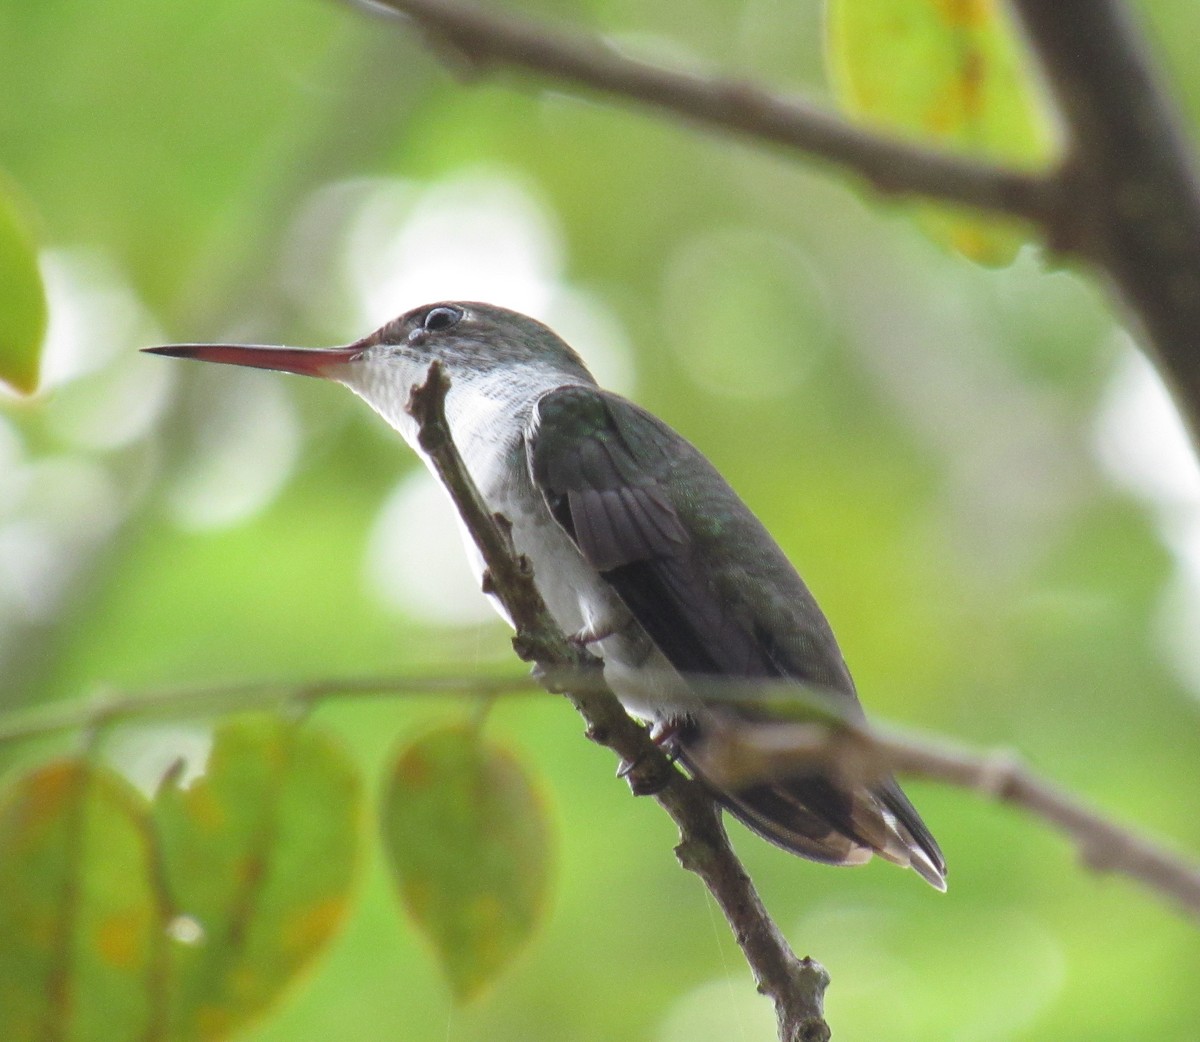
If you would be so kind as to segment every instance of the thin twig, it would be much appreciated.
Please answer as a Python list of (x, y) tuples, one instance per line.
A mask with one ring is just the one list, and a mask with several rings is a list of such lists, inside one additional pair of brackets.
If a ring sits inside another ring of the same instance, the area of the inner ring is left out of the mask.
[(794, 98), (788, 98), (751, 83), (668, 69), (627, 56), (597, 36), (557, 32), (546, 26), (466, 4), (432, 0), (357, 0), (358, 5), (407, 15), (448, 50), (478, 69), (503, 64), (568, 84), (654, 107), (718, 130), (792, 149), (843, 167), (887, 194), (914, 194), (999, 213), (1041, 224), (1062, 205), (1057, 175), (1019, 171), (931, 149), (877, 131), (857, 128), (838, 116)]
[(289, 705), (304, 708), (328, 700), (347, 698), (445, 695), (489, 697), (530, 692), (533, 686), (529, 678), (434, 675), (422, 676), (331, 677), (317, 681), (271, 680), (176, 686), (130, 692), (106, 688), (91, 697), (41, 706), (31, 710), (0, 716), (0, 745), (71, 731), (91, 731), (117, 720), (135, 717), (205, 715)]
[[(1054, 783), (1031, 772), (1013, 753), (970, 749), (933, 736), (912, 737), (847, 719), (836, 704), (805, 688), (771, 681), (708, 681), (700, 687), (706, 700), (770, 702), (797, 722), (758, 727), (743, 725), (703, 754), (713, 784), (735, 788), (748, 782), (818, 770), (839, 774), (850, 783), (864, 784), (891, 772), (919, 776), (969, 790), (1016, 807), (1062, 832), (1078, 848), (1082, 862), (1091, 870), (1125, 875), (1166, 899), (1188, 915), (1200, 919), (1200, 865), (1144, 835), (1112, 821)], [(0, 746), (63, 732), (92, 732), (132, 717), (209, 715), (234, 710), (314, 705), (346, 699), (445, 696), (488, 698), (529, 695), (540, 690), (528, 676), (493, 677), (444, 673), (419, 676), (330, 677), (317, 681), (269, 681), (173, 687), (137, 692), (106, 691), (96, 696), (25, 713), (0, 716)], [(570, 687), (575, 697), (606, 690), (602, 676), (591, 666), (584, 673), (556, 670), (553, 685)]]
[(898, 772), (921, 775), (974, 790), (999, 801), (1019, 807), (1059, 829), (1077, 845), (1082, 862), (1093, 871), (1124, 874), (1178, 906), (1193, 919), (1200, 920), (1200, 866), (1119, 824), (1113, 823), (1059, 787), (1031, 773), (1014, 754), (994, 754), (986, 756), (947, 746), (941, 747), (892, 736), (874, 736), (874, 745), (883, 762)]
[[(724, 913), (762, 993), (774, 1000), (781, 1042), (822, 1042), (831, 1036), (823, 1015), (823, 997), (829, 976), (817, 962), (797, 957), (763, 906), (754, 885), (729, 844), (719, 811), (707, 791), (675, 768), (641, 725), (633, 722), (602, 678), (600, 661), (567, 637), (549, 612), (535, 584), (529, 564), (513, 552), (505, 523), (487, 509), (453, 442), (443, 408), (450, 381), (437, 361), (431, 364), (425, 384), (413, 390), (408, 409), (420, 426), (420, 441), (474, 539), (487, 567), (486, 588), (500, 600), (515, 628), (514, 647), (524, 659), (535, 662), (546, 684), (565, 693), (586, 721), (589, 737), (615, 751), (626, 764), (634, 765), (634, 782), (645, 791), (651, 791), (679, 828), (680, 838), (677, 854), (682, 865), (699, 875)], [(571, 682), (582, 674), (585, 684)]]
[(1013, 753), (975, 751), (924, 736), (914, 739), (847, 720), (833, 727), (826, 721), (741, 728), (704, 753), (713, 784), (736, 786), (750, 780), (791, 776), (811, 770), (831, 771), (852, 783), (869, 783), (890, 772), (920, 776), (974, 791), (990, 799), (1016, 806), (1060, 831), (1075, 845), (1085, 866), (1095, 871), (1126, 875), (1160, 896), (1193, 919), (1200, 920), (1200, 865), (1107, 818), (1050, 781), (1033, 774)]

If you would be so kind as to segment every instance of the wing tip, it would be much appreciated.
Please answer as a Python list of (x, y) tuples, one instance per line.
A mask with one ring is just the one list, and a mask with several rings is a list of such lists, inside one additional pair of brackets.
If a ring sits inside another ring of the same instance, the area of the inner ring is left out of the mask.
[[(890, 834), (891, 841), (877, 851), (883, 857), (899, 865), (911, 868), (922, 878), (940, 892), (946, 892), (946, 864), (939, 848), (922, 823), (920, 827), (921, 835), (916, 834), (909, 821), (902, 820), (887, 804), (886, 796), (884, 802), (878, 804), (882, 818)], [(914, 811), (912, 820), (919, 823)]]
[(924, 851), (918, 848), (910, 851), (911, 856), (909, 866), (936, 890), (942, 893), (947, 892), (947, 887), (945, 866), (932, 861)]

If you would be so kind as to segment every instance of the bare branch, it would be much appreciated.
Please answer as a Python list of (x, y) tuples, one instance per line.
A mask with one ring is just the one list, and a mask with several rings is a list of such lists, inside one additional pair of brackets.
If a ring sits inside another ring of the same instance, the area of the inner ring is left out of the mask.
[(985, 756), (949, 747), (940, 747), (893, 736), (876, 736), (875, 745), (884, 761), (897, 771), (920, 775), (972, 789), (984, 795), (1021, 808), (1056, 827), (1077, 845), (1083, 863), (1094, 871), (1124, 874), (1169, 900), (1194, 919), (1200, 920), (1200, 866), (1101, 816), (1072, 795), (1027, 770), (1015, 756), (996, 754)]
[(552, 689), (563, 690), (587, 722), (589, 737), (615, 751), (634, 771), (642, 791), (651, 791), (680, 829), (677, 853), (682, 866), (698, 874), (722, 909), (762, 993), (774, 1000), (781, 1042), (823, 1042), (831, 1036), (823, 1015), (823, 997), (829, 976), (816, 961), (798, 958), (766, 911), (753, 884), (728, 842), (719, 810), (705, 789), (678, 771), (641, 725), (633, 722), (602, 678), (600, 661), (567, 638), (550, 613), (536, 587), (529, 564), (514, 553), (501, 520), (488, 511), (453, 442), (443, 408), (450, 382), (436, 360), (430, 367), (425, 384), (413, 390), (408, 409), (420, 426), (419, 439), (483, 556), (488, 572), (487, 587), (502, 603), (515, 628), (514, 647), (523, 658), (535, 662), (542, 680)]
[(1078, 849), (1082, 862), (1091, 870), (1125, 875), (1153, 891), (1193, 919), (1200, 920), (1200, 865), (1125, 827), (1111, 821), (1053, 783), (1032, 773), (1011, 753), (974, 751), (924, 737), (913, 739), (845, 720), (833, 727), (827, 721), (742, 728), (704, 753), (715, 784), (737, 784), (769, 777), (785, 777), (806, 769), (829, 771), (859, 783), (868, 783), (890, 772), (921, 776), (974, 791), (988, 798), (1016, 806), (1062, 832)]
[(778, 145), (842, 166), (885, 193), (919, 195), (1004, 214), (1044, 225), (1062, 204), (1056, 176), (1027, 173), (924, 148), (910, 142), (853, 126), (843, 119), (796, 99), (788, 99), (754, 84), (667, 69), (623, 55), (599, 37), (554, 32), (546, 26), (444, 0), (369, 0), (361, 5), (406, 14), (438, 42), (474, 67), (507, 65), (564, 83), (643, 103), (718, 130)]

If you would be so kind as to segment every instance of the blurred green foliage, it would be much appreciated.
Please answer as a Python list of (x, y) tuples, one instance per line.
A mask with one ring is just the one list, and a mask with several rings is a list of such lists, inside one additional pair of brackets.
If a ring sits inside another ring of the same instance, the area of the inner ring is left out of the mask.
[[(924, 0), (829, 0), (827, 17), (829, 61), (838, 98), (848, 112), (870, 124), (923, 141), (1021, 167), (1048, 167), (1054, 153), (1049, 101), (1042, 96), (1021, 51), (1021, 41), (1008, 8), (991, 0), (952, 0), (936, 4)], [(1000, 223), (934, 206), (922, 206), (921, 219), (933, 235), (972, 259), (991, 264), (1011, 264), (1022, 244), (1018, 232)]]
[(38, 270), (36, 242), (11, 185), (0, 179), (0, 380), (21, 392), (32, 393), (37, 386), (41, 345), (46, 331), (46, 301)]
[(521, 764), (511, 754), (487, 741), (478, 731), (483, 719), (471, 724), (442, 727), (403, 747), (388, 773), (381, 812), (382, 839), (407, 910), (434, 947), (456, 997), (463, 1002), (474, 998), (496, 979), (526, 942), (544, 914), (551, 858), (544, 806)]
[[(41, 395), (0, 412), (0, 707), (83, 697), (101, 686), (137, 689), (226, 678), (513, 669), (503, 626), (475, 616), (446, 519), (398, 439), (338, 388), (260, 373), (208, 371), (135, 354), (153, 341), (233, 338), (314, 345), (345, 340), (431, 296), (482, 296), (547, 317), (613, 381), (695, 440), (766, 521), (824, 604), (873, 716), (1021, 751), (1035, 766), (1113, 814), (1200, 851), (1197, 479), (1168, 411), (1100, 287), (1077, 273), (1048, 270), (1031, 247), (1005, 269), (981, 270), (929, 243), (908, 216), (792, 159), (507, 76), (458, 83), (414, 33), (319, 0), (218, 0), (202, 8), (114, 0), (103, 5), (7, 4), (0, 11), (0, 164), (36, 214), (51, 314)], [(830, 968), (829, 1017), (839, 1039), (1191, 1039), (1200, 1016), (1196, 931), (1135, 885), (1086, 874), (1060, 840), (1021, 816), (958, 792), (913, 783), (908, 788), (948, 854), (950, 891), (943, 897), (887, 864), (840, 871), (798, 861), (735, 829), (735, 841), (792, 944)], [(499, 986), (460, 1010), (405, 919), (375, 843), (346, 924), (306, 981), (243, 1036), (256, 1042), (416, 1040), (772, 1038), (772, 1017), (700, 886), (673, 863), (671, 826), (652, 803), (632, 800), (565, 703), (537, 697), (496, 706), (487, 733), (534, 767), (556, 821), (557, 869), (547, 919)], [(825, 96), (820, 4), (539, 2), (525, 12), (600, 31), (632, 49)], [(396, 740), (472, 710), (449, 699), (329, 703), (315, 713), (352, 750), (358, 776), (377, 785)], [(109, 729), (100, 752), (128, 784), (150, 793), (174, 761), (202, 762), (210, 742), (204, 720), (142, 720)], [(1200, 74), (1192, 54), (1200, 17), (1188, 0), (1156, 0), (1137, 7), (1190, 126), (1200, 126)], [(0, 748), (7, 767), (76, 749), (79, 737)], [(113, 833), (113, 858), (131, 856), (126, 830)]]
[(6, 897), (0, 917), (0, 1000), (0, 1028), (5, 1038), (123, 1039), (143, 1035), (156, 1014), (149, 967), (163, 948), (157, 900), (151, 880), (149, 831), (144, 820), (144, 802), (123, 779), (104, 769), (94, 769), (79, 761), (57, 761), (41, 767), (5, 792), (0, 812), (0, 877)]
[(169, 773), (153, 799), (152, 817), (162, 863), (159, 872), (170, 910), (185, 922), (173, 921), (160, 979), (169, 999), (166, 1037), (186, 1042), (226, 1038), (272, 1005), (281, 990), (320, 952), (344, 920), (361, 844), (360, 783), (354, 767), (337, 743), (319, 731), (295, 726), (271, 717), (237, 717), (218, 726), (202, 777), (184, 780), (178, 768)]
[(182, 781), (183, 762), (168, 773), (151, 803), (113, 771), (76, 758), (51, 762), (11, 783), (0, 806), (0, 877), (6, 897), (0, 919), (0, 1037), (13, 1040), (42, 1038), (118, 1042), (136, 1038), (202, 1042), (228, 1038), (263, 1011), (326, 944), (344, 917), (360, 846), (359, 785), (354, 769), (336, 744), (319, 733), (267, 717), (240, 717), (217, 728), (203, 776)]

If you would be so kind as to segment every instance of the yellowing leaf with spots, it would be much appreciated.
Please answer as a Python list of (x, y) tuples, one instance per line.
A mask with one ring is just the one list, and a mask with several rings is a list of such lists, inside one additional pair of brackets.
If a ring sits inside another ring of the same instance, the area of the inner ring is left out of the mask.
[(170, 1037), (174, 1042), (222, 1039), (269, 1006), (326, 943), (344, 916), (356, 861), (360, 813), (360, 792), (355, 772), (338, 746), (318, 732), (266, 716), (244, 718), (219, 727), (204, 775), (187, 786), (169, 777), (156, 796), (154, 810), (173, 907), (168, 975), (171, 984)]
[(550, 831), (545, 807), (523, 767), (509, 752), (485, 741), (473, 728), (454, 726), (434, 731), (400, 751), (387, 781), (382, 810), (383, 839), (407, 910), (434, 946), (458, 1002), (470, 1000), (494, 980), (526, 943), (544, 910), (550, 870)]
[[(843, 108), (866, 122), (931, 144), (1024, 168), (1044, 167), (1056, 151), (1053, 125), (1032, 73), (1032, 59), (1024, 50), (1003, 0), (829, 0), (827, 52), (836, 91)], [(1007, 263), (1021, 242), (1013, 228), (933, 207), (921, 209), (927, 227), (937, 237), (972, 258), (991, 263)]]
[(47, 311), (44, 291), (39, 270), (35, 241), (15, 191), (0, 177), (0, 380), (23, 393), (30, 394), (37, 388), (42, 344), (47, 324)]
[(155, 886), (153, 843), (144, 798), (111, 771), (81, 761), (67, 760), (48, 764), (18, 779), (0, 797), (0, 1039), (114, 1042), (161, 1037), (166, 1001), (159, 974), (164, 943), (161, 892)]

